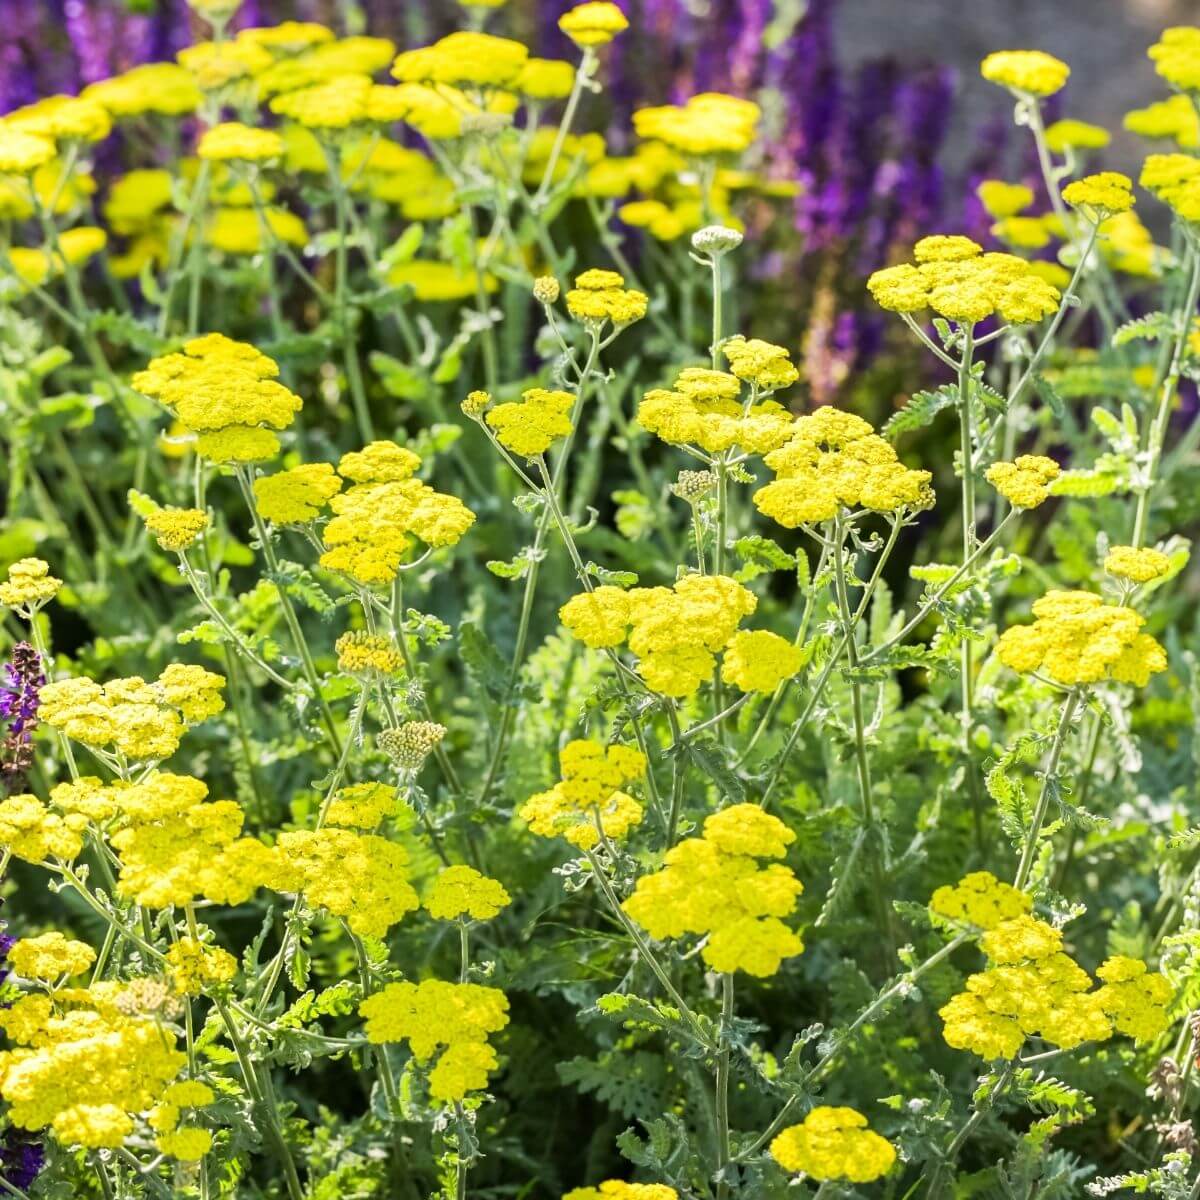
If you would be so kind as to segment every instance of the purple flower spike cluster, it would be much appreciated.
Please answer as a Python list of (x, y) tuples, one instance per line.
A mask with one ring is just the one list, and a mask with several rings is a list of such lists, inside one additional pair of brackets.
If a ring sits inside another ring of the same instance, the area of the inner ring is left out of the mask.
[(32, 735), (37, 726), (38, 693), (45, 680), (39, 655), (31, 643), (19, 642), (13, 646), (10, 662), (4, 664), (0, 680), (0, 719), (7, 727), (0, 748), (0, 777), (7, 792), (19, 790), (33, 762)]

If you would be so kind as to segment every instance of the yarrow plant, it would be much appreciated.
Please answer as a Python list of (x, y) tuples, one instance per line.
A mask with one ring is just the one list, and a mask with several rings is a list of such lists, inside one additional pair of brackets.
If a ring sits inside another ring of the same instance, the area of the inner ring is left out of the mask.
[(21, 1200), (527, 1196), (555, 1200), (1154, 1195), (1200, 1199), (1195, 1118), (1200, 995), (1200, 830), (1195, 793), (1198, 640), (1189, 559), (1200, 436), (1200, 29), (1168, 29), (1149, 54), (1169, 93), (1128, 115), (1128, 130), (1157, 142), (1136, 180), (1103, 168), (1108, 131), (1069, 114), (1047, 124), (1047, 101), (1068, 87), (1069, 65), (1039, 50), (996, 50), (973, 86), (1001, 88), (1042, 178), (979, 181), (984, 228), (914, 230), (866, 280), (844, 281), (918, 358), (895, 403), (831, 404), (798, 332), (753, 302), (779, 228), (793, 232), (800, 184), (767, 151), (773, 97), (698, 89), (604, 125), (612, 65), (639, 36), (636, 10), (593, 0), (555, 14), (563, 58), (543, 58), (505, 31), (504, 0), (462, 0), (460, 29), (405, 45), (386, 28), (345, 36), (312, 21), (238, 25), (236, 0), (191, 0), (206, 36), (163, 59), (0, 117), (0, 402), (4, 407), (0, 852), (0, 1191)]

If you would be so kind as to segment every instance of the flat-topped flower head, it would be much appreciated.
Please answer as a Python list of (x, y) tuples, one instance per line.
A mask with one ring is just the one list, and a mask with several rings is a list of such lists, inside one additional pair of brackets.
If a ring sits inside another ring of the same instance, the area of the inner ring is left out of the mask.
[(625, 288), (624, 278), (617, 272), (592, 268), (576, 277), (575, 287), (566, 293), (567, 310), (579, 321), (598, 324), (609, 321), (618, 326), (623, 326), (644, 318), (649, 300), (641, 291)]
[(55, 157), (56, 149), (53, 140), (0, 123), (0, 175), (28, 176)]
[(1103, 149), (1112, 140), (1108, 130), (1101, 126), (1075, 119), (1061, 119), (1054, 122), (1046, 128), (1046, 145), (1052, 152), (1062, 154), (1072, 150), (1092, 150)]
[(867, 1118), (853, 1108), (818, 1106), (810, 1111), (802, 1123), (785, 1128), (770, 1142), (769, 1153), (785, 1170), (806, 1175), (819, 1182), (836, 1181), (867, 1183), (886, 1175), (895, 1162), (896, 1152), (891, 1143), (868, 1128)]
[(1012, 626), (1003, 633), (996, 647), (997, 656), (1003, 664), (1020, 673), (1043, 672), (1056, 682), (1069, 687), (1111, 680), (1145, 687), (1152, 675), (1167, 669), (1166, 652), (1153, 636), (1140, 632), (1145, 619), (1131, 608), (1106, 604), (1099, 595), (1080, 591), (1050, 591), (1033, 604), (1033, 624)]
[(419, 769), (428, 757), (442, 742), (447, 732), (446, 727), (436, 722), (422, 721), (410, 721), (382, 732), (378, 737), (378, 744), (395, 766), (404, 771), (413, 771)]
[(93, 98), (59, 95), (54, 95), (8, 113), (3, 124), (8, 128), (56, 141), (98, 142), (107, 137), (112, 129), (111, 117), (105, 108)]
[(782, 683), (798, 674), (805, 661), (805, 655), (800, 646), (769, 631), (756, 630), (737, 632), (725, 648), (721, 672), (723, 681), (745, 692), (773, 692)]
[(1062, 192), (1063, 199), (1079, 211), (1093, 224), (1098, 224), (1117, 214), (1129, 211), (1133, 206), (1132, 181), (1122, 173), (1108, 171), (1086, 176), (1067, 185)]
[(329, 501), (341, 490), (342, 480), (329, 463), (311, 463), (256, 478), (253, 485), (255, 500), (260, 514), (264, 519), (279, 525), (302, 525), (317, 519), (327, 507)]
[(449, 85), (456, 87), (487, 87), (508, 88), (518, 80), (529, 56), (527, 46), (514, 40), (472, 31), (457, 31), (431, 45), (403, 52), (395, 59), (391, 74), (402, 83), (423, 83)]
[(284, 153), (284, 142), (280, 134), (272, 130), (248, 126), (239, 122), (224, 122), (209, 128), (202, 136), (196, 150), (198, 158), (213, 161), (238, 161), (259, 163), (279, 159)]
[(345, 632), (336, 641), (334, 646), (339, 670), (369, 678), (396, 676), (402, 674), (405, 668), (403, 656), (392, 640), (384, 636), (359, 630)]
[(678, 1200), (677, 1190), (666, 1185), (635, 1183), (616, 1180), (607, 1180), (594, 1187), (575, 1188), (562, 1196), (562, 1200)]
[(570, 415), (575, 403), (574, 395), (566, 391), (531, 388), (523, 393), (520, 401), (503, 403), (488, 410), (484, 418), (502, 446), (516, 454), (529, 458), (542, 454), (556, 442), (570, 435), (574, 427)]
[(730, 372), (738, 378), (756, 385), (761, 393), (769, 393), (791, 385), (799, 378), (799, 372), (793, 364), (787, 348), (757, 339), (748, 339), (741, 335), (737, 335), (722, 342), (721, 351), (729, 363)]
[(1200, 26), (1176, 26), (1165, 29), (1160, 40), (1149, 48), (1147, 53), (1154, 63), (1156, 72), (1174, 87), (1184, 92), (1200, 92)]
[(156, 508), (144, 516), (144, 524), (162, 549), (175, 552), (186, 550), (194, 544), (209, 526), (209, 517), (205, 511), (197, 509), (184, 509), (169, 506)]
[(84, 943), (66, 938), (61, 932), (54, 931), (36, 937), (21, 939), (9, 948), (8, 962), (19, 976), (51, 983), (80, 974), (88, 969), (96, 959), (95, 951)]
[(559, 18), (558, 26), (575, 44), (585, 49), (607, 44), (616, 36), (628, 28), (629, 22), (617, 5), (606, 0), (590, 0), (572, 8)]
[(1149, 155), (1145, 161), (1139, 177), (1139, 183), (1172, 209), (1180, 218), (1189, 223), (1200, 223), (1200, 160), (1191, 155), (1179, 153)]
[(1005, 87), (1020, 96), (1047, 97), (1059, 91), (1065, 84), (1070, 74), (1070, 66), (1050, 54), (1037, 50), (1010, 50), (994, 52), (985, 57), (981, 65), (981, 75), (989, 81)]
[(13, 563), (9, 568), (7, 578), (0, 586), (0, 605), (13, 609), (25, 615), (31, 615), (51, 600), (62, 586), (62, 581), (50, 574), (49, 564), (38, 558), (24, 558)]
[(633, 116), (635, 131), (640, 138), (658, 141), (686, 156), (702, 158), (743, 153), (755, 142), (761, 110), (753, 101), (718, 93), (704, 93), (691, 98), (683, 106), (667, 105), (637, 110)]
[(929, 905), (931, 911), (952, 921), (965, 922), (985, 930), (994, 929), (1003, 922), (1030, 912), (1033, 903), (1026, 894), (1011, 885), (997, 879), (990, 871), (978, 871), (967, 874), (957, 884), (940, 886), (932, 895)]
[(474, 920), (487, 920), (493, 918), (512, 902), (510, 895), (501, 883), (468, 866), (455, 864), (440, 871), (425, 897), (424, 906), (433, 918), (447, 920), (457, 920), (469, 917)]
[(1145, 584), (1165, 577), (1172, 570), (1172, 562), (1169, 556), (1153, 548), (1138, 548), (1120, 545), (1111, 547), (1103, 561), (1103, 568), (1109, 575), (1138, 584)]
[(994, 179), (989, 179), (981, 182), (976, 189), (976, 193), (986, 212), (994, 218), (999, 219), (1011, 217), (1026, 210), (1035, 201), (1032, 189), (1023, 184), (1016, 184)]
[(985, 474), (987, 480), (1014, 508), (1027, 509), (1036, 508), (1048, 499), (1051, 493), (1048, 485), (1060, 475), (1061, 470), (1057, 462), (1044, 456), (1024, 455), (1011, 462), (998, 461), (990, 466)]

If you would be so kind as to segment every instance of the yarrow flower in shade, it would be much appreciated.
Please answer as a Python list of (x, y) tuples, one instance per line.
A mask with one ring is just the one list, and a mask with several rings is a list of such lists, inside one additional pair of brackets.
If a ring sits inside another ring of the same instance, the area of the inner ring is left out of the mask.
[(1060, 475), (1061, 471), (1057, 462), (1044, 456), (1024, 455), (1011, 462), (999, 461), (991, 465), (985, 474), (987, 480), (1014, 508), (1025, 509), (1036, 508), (1051, 496), (1048, 485)]
[(770, 1142), (769, 1153), (785, 1170), (806, 1175), (818, 1181), (843, 1181), (853, 1183), (867, 1183), (886, 1175), (895, 1162), (896, 1152), (891, 1143), (868, 1128), (867, 1118), (853, 1108), (818, 1106), (810, 1111), (803, 1122), (784, 1129)]
[(1111, 217), (1130, 210), (1133, 206), (1132, 181), (1125, 175), (1115, 172), (1102, 172), (1084, 177), (1069, 184), (1062, 191), (1063, 199), (1094, 224), (1099, 224)]
[(391, 983), (362, 1001), (358, 1011), (366, 1019), (365, 1034), (372, 1044), (408, 1041), (414, 1059), (422, 1066), (439, 1055), (429, 1074), (430, 1095), (436, 1100), (451, 1103), (487, 1086), (489, 1073), (498, 1067), (498, 1058), (486, 1038), (509, 1024), (507, 997), (498, 989), (472, 983), (452, 983), (431, 979), (416, 984), (409, 982)]
[[(481, 282), (475, 269), (465, 269), (454, 263), (413, 259), (408, 262), (397, 264), (388, 271), (387, 280), (394, 288), (409, 287), (415, 300), (425, 302), (442, 302), (474, 298)], [(481, 281), (485, 292), (495, 292), (499, 285), (495, 277), (486, 272)]]
[(1175, 26), (1164, 30), (1160, 40), (1148, 49), (1148, 56), (1154, 61), (1156, 72), (1169, 83), (1183, 92), (1200, 91), (1200, 28), (1192, 26)]
[(445, 920), (463, 919), (486, 920), (493, 918), (512, 902), (510, 895), (501, 883), (468, 866), (457, 865), (448, 867), (439, 872), (424, 901), (424, 906), (432, 917)]
[(1172, 570), (1172, 559), (1165, 554), (1152, 548), (1137, 548), (1130, 546), (1112, 546), (1103, 561), (1103, 568), (1109, 575), (1138, 584), (1144, 584), (1166, 577)]
[(1068, 65), (1053, 56), (1039, 50), (1012, 50), (995, 52), (986, 56), (981, 65), (981, 74), (986, 80), (1005, 87), (1019, 95), (1046, 97), (1054, 94), (1064, 86), (1070, 74)]
[(789, 439), (763, 459), (777, 478), (753, 494), (753, 501), (758, 510), (787, 529), (834, 519), (840, 510), (860, 507), (879, 512), (927, 508), (933, 503), (929, 471), (908, 469), (899, 460), (892, 446), (875, 432), (869, 423), (854, 414), (825, 406), (793, 423)]
[(574, 427), (570, 417), (575, 401), (574, 395), (569, 392), (534, 388), (524, 391), (520, 402), (507, 402), (488, 409), (484, 416), (487, 426), (494, 430), (500, 444), (515, 454), (531, 458), (543, 453), (557, 441), (570, 435)]
[(217, 161), (266, 162), (280, 158), (285, 150), (282, 137), (273, 130), (248, 126), (239, 122), (224, 122), (206, 130), (199, 141), (196, 152), (199, 159)]
[(609, 840), (622, 840), (642, 821), (643, 807), (621, 788), (644, 775), (647, 760), (638, 749), (618, 744), (604, 746), (591, 739), (577, 739), (568, 743), (559, 753), (562, 780), (548, 791), (531, 796), (517, 812), (535, 834), (545, 837), (562, 837), (580, 849), (589, 850), (600, 842), (597, 822)]
[(562, 1200), (678, 1200), (678, 1194), (676, 1190), (666, 1185), (633, 1183), (615, 1180), (607, 1180), (594, 1187), (585, 1187), (574, 1189), (563, 1195)]
[(577, 45), (585, 49), (609, 43), (616, 36), (628, 28), (629, 22), (617, 5), (605, 0), (592, 0), (572, 8), (558, 19), (558, 27)]
[(995, 313), (1012, 324), (1036, 323), (1057, 310), (1061, 298), (1058, 289), (1041, 277), (1034, 265), (1019, 257), (1004, 253), (984, 253), (976, 243), (962, 236), (934, 236), (920, 240), (914, 248), (915, 264), (902, 264), (877, 271), (870, 276), (866, 286), (881, 308), (908, 315), (928, 309), (961, 325), (972, 325)]
[(706, 936), (702, 956), (711, 969), (726, 973), (741, 971), (761, 978), (777, 973), (783, 959), (800, 954), (804, 948), (800, 937), (780, 919), (791, 913), (804, 887), (789, 868), (779, 862), (760, 867), (756, 858), (781, 858), (796, 835), (780, 821), (752, 803), (735, 805), (706, 818), (702, 837), (684, 840), (667, 852), (662, 870), (640, 877), (632, 895), (622, 904), (627, 914), (657, 940), (680, 938), (688, 934)]
[(233, 980), (237, 972), (237, 960), (225, 950), (186, 935), (170, 946), (166, 953), (166, 964), (173, 986), (182, 995), (197, 996), (212, 988), (226, 984)]
[(599, 325), (610, 320), (614, 326), (624, 326), (645, 317), (648, 301), (646, 295), (639, 291), (625, 288), (624, 278), (617, 272), (599, 269), (589, 269), (575, 278), (575, 287), (566, 293), (566, 305), (571, 315), (582, 322)]
[(52, 983), (80, 974), (89, 968), (96, 959), (95, 951), (84, 943), (66, 938), (62, 933), (55, 931), (32, 938), (21, 939), (11, 946), (9, 960), (13, 970), (26, 979)]
[(261, 517), (278, 525), (301, 525), (317, 519), (327, 507), (329, 500), (341, 490), (342, 479), (327, 462), (302, 465), (270, 475), (255, 478), (253, 487), (256, 503)]
[(997, 879), (990, 871), (978, 871), (967, 874), (958, 884), (939, 887), (930, 899), (929, 908), (934, 913), (955, 922), (965, 922), (984, 930), (991, 930), (1001, 923), (1029, 912), (1033, 902), (1025, 893), (1012, 886)]
[(404, 771), (415, 771), (421, 768), (428, 757), (443, 740), (447, 731), (444, 725), (427, 721), (410, 721), (393, 728), (384, 730), (378, 735), (377, 743), (397, 768)]
[(254, 462), (272, 458), (281, 448), (276, 432), (289, 427), (302, 406), (301, 399), (278, 381), (279, 364), (252, 346), (215, 333), (189, 340), (180, 352), (152, 359), (146, 369), (134, 375), (131, 382), (134, 389), (164, 405), (179, 421), (185, 430), (197, 434), (196, 451), (201, 457), (220, 462)]
[(17, 642), (12, 647), (10, 660), (4, 664), (0, 677), (0, 721), (7, 726), (0, 749), (0, 767), (6, 792), (19, 789), (33, 763), (33, 735), (38, 723), (38, 692), (45, 681), (40, 656), (34, 647), (26, 642)]
[(161, 507), (155, 505), (142, 516), (148, 532), (152, 534), (161, 549), (176, 552), (185, 550), (193, 545), (209, 526), (209, 518), (207, 512), (197, 509), (183, 509), (169, 506)]
[(1032, 189), (1022, 184), (1014, 184), (998, 180), (990, 179), (982, 181), (977, 187), (976, 193), (985, 210), (989, 215), (998, 220), (1014, 216), (1028, 208), (1035, 201)]
[(761, 111), (758, 105), (748, 100), (718, 93), (705, 93), (692, 97), (683, 106), (669, 105), (640, 109), (633, 113), (634, 130), (640, 138), (658, 141), (686, 156), (699, 158), (742, 153), (755, 142)]
[[(637, 409), (638, 424), (671, 445), (691, 445), (714, 455), (738, 445), (750, 453), (765, 454), (786, 442), (793, 429), (792, 415), (773, 399), (750, 404), (741, 401), (742, 380), (737, 375), (700, 367), (687, 367), (679, 373), (671, 389), (655, 389), (645, 394)], [(761, 376), (785, 386), (797, 374), (786, 357), (767, 363), (739, 352), (750, 343), (741, 342), (733, 351), (748, 377), (757, 365), (762, 367)]]
[(805, 656), (800, 647), (769, 631), (743, 631), (734, 635), (724, 650), (721, 675), (723, 680), (745, 692), (773, 692), (780, 684), (796, 675), (804, 664)]
[(1111, 140), (1111, 134), (1103, 127), (1075, 119), (1061, 119), (1054, 122), (1046, 128), (1046, 145), (1054, 153), (1065, 153), (1069, 150), (1085, 150), (1102, 149), (1108, 145)]
[(1085, 591), (1050, 591), (1033, 604), (1034, 623), (1009, 627), (1002, 635), (995, 650), (1001, 663), (1020, 673), (1041, 671), (1063, 686), (1074, 686), (1111, 680), (1145, 687), (1151, 675), (1167, 669), (1166, 653), (1153, 636), (1140, 632), (1145, 619), (1131, 608), (1106, 604), (1099, 596)]
[(456, 497), (438, 492), (410, 475), (422, 461), (417, 455), (391, 442), (375, 442), (360, 452), (343, 455), (338, 472), (357, 483), (329, 501), (335, 515), (324, 528), (323, 539), (328, 548), (318, 560), (323, 567), (341, 572), (363, 587), (390, 585), (410, 553), (414, 536), (432, 549), (456, 544), (475, 521), (475, 514)]
[(54, 597), (62, 585), (62, 581), (49, 574), (49, 565), (39, 558), (25, 558), (15, 562), (9, 567), (7, 580), (0, 584), (0, 605), (10, 608), (28, 619)]
[(369, 678), (380, 676), (394, 676), (403, 673), (405, 666), (402, 653), (389, 638), (355, 630), (341, 635), (336, 641), (334, 647), (337, 657), (339, 670)]
[(28, 994), (0, 1012), (0, 1025), (15, 1048), (0, 1054), (0, 1094), (9, 1106), (6, 1115), (13, 1126), (28, 1131), (47, 1130), (63, 1148), (116, 1148), (134, 1130), (134, 1116), (153, 1107), (187, 1061), (186, 1055), (176, 1048), (176, 1034), (160, 1021), (122, 1014), (113, 1001), (120, 984), (102, 983), (90, 989), (72, 989), (57, 996), (72, 1007), (66, 1018), (57, 1014), (49, 996)]

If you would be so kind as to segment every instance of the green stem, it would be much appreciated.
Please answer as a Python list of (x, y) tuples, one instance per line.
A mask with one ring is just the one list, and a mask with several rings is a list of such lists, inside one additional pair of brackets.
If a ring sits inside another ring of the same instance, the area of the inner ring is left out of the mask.
[(729, 972), (721, 974), (722, 994), (721, 1024), (719, 1033), (720, 1049), (717, 1060), (715, 1082), (715, 1120), (718, 1181), (716, 1190), (717, 1200), (726, 1200), (729, 1194), (729, 1185), (724, 1173), (730, 1159), (729, 1087), (731, 1056), (731, 1027), (734, 1015), (734, 976)]

